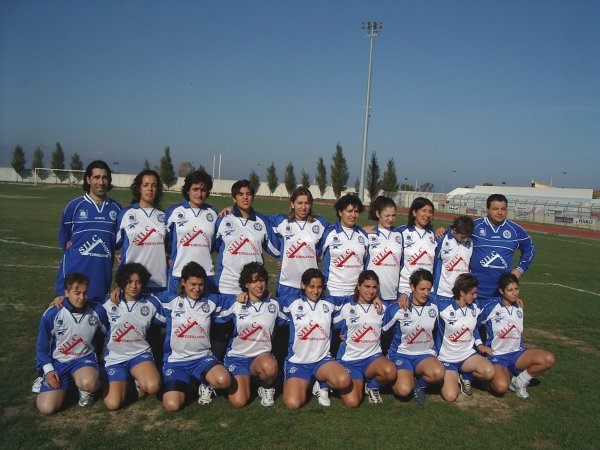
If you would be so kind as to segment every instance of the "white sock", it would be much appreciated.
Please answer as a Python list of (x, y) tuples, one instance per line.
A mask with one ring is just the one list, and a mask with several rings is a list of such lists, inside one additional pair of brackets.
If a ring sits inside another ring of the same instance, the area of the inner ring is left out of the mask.
[(527, 370), (525, 370), (519, 374), (518, 377), (521, 381), (525, 383), (529, 383), (533, 377), (529, 374)]

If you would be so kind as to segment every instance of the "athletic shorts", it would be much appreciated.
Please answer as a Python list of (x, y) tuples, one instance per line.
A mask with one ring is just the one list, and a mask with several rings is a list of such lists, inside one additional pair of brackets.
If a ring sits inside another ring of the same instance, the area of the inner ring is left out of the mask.
[(74, 372), (83, 367), (92, 367), (97, 371), (99, 371), (99, 366), (96, 354), (93, 351), (93, 353), (66, 363), (62, 363), (55, 360), (52, 363), (60, 379), (60, 387), (57, 389), (47, 385), (44, 376), (44, 381), (40, 389), (40, 393), (49, 391), (62, 390), (67, 390), (69, 386), (70, 381), (73, 377)]
[(348, 361), (342, 360), (337, 361), (348, 371), (351, 376), (352, 380), (361, 380), (361, 381), (365, 379), (365, 373), (370, 365), (378, 358), (382, 357), (382, 353), (378, 353), (369, 357), (357, 360)]
[[(247, 358), (243, 357), (229, 356), (225, 356), (224, 361), (224, 365), (231, 374), (234, 377), (238, 375), (243, 376), (252, 376), (250, 369), (253, 362), (259, 355)], [(270, 352), (266, 354), (272, 355)]]
[(442, 361), (441, 362), (444, 367), (446, 371), (452, 371), (464, 373), (460, 369), (466, 360), (473, 356), (477, 354), (475, 351), (470, 355), (468, 357), (456, 362), (452, 362)]
[(145, 362), (150, 362), (154, 364), (154, 360), (153, 356), (151, 352), (145, 352), (129, 360), (123, 362), (110, 365), (105, 367), (106, 375), (108, 382), (117, 381), (127, 381), (132, 369), (139, 364)]
[(327, 363), (336, 360), (330, 356), (326, 356), (326, 357), (319, 361), (314, 363), (303, 364), (297, 363), (293, 363), (288, 360), (285, 360), (284, 365), (284, 382), (291, 378), (301, 378), (306, 380), (310, 382), (312, 379), (316, 379), (316, 374), (319, 368), (323, 365)]
[(506, 354), (487, 356), (488, 360), (494, 365), (500, 365), (505, 367), (514, 375), (516, 375), (523, 371), (516, 367), (516, 363), (520, 356), (527, 350), (522, 349), (515, 352), (507, 353)]
[(435, 358), (435, 356), (431, 354), (426, 354), (410, 355), (406, 354), (389, 352), (387, 356), (396, 366), (397, 370), (408, 370), (414, 372), (416, 371), (416, 368), (420, 362), (429, 358)]
[(193, 378), (201, 382), (205, 380), (206, 373), (215, 366), (220, 364), (220, 363), (213, 354), (205, 357), (191, 361), (169, 362), (165, 362), (163, 368), (163, 382), (164, 384), (176, 382), (184, 383), (186, 385), (190, 384), (191, 379)]

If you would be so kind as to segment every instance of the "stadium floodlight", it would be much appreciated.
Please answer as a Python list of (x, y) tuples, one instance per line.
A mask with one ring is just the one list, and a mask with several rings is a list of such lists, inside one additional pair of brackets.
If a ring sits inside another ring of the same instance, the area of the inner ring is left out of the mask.
[(368, 135), (368, 129), (370, 113), (370, 101), (371, 79), (372, 68), (373, 48), (373, 44), (374, 38), (378, 37), (383, 26), (382, 22), (369, 21), (365, 24), (363, 21), (361, 28), (367, 32), (366, 37), (370, 38), (370, 50), (367, 85), (364, 123), (363, 140), (361, 159), (361, 164), (359, 182), (359, 190), (358, 194), (360, 199), (364, 201), (365, 176), (366, 168), (367, 147)]

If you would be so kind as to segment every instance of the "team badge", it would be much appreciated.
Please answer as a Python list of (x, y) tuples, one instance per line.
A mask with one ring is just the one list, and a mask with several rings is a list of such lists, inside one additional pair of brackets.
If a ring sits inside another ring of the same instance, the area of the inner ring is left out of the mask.
[(399, 359), (395, 361), (395, 365), (398, 367), (402, 366), (404, 363), (404, 361), (400, 359)]
[(234, 370), (238, 367), (234, 364), (232, 364), (227, 367), (227, 370), (230, 372), (236, 371)]
[(161, 213), (157, 215), (157, 219), (159, 223), (163, 223), (164, 225), (165, 221), (165, 214), (163, 213)]
[(413, 241), (413, 239), (412, 234), (408, 234), (406, 237), (406, 239), (409, 243)]
[(164, 371), (165, 376), (169, 377), (170, 376), (174, 373), (173, 369), (168, 369)]
[(486, 233), (485, 228), (484, 230), (483, 228), (479, 230), (479, 234), (480, 236), (485, 237), (486, 235)]
[(474, 307), (471, 311), (473, 317), (476, 317), (477, 313), (476, 315), (476, 311)]
[(295, 367), (293, 367), (289, 369), (288, 372), (288, 373), (292, 374), (297, 372), (297, 368)]
[(512, 235), (510, 231), (509, 230), (505, 230), (503, 233), (503, 237), (506, 239), (510, 239)]
[(517, 312), (517, 316), (520, 320), (523, 316), (523, 315), (522, 311), (518, 310)]
[(269, 304), (267, 309), (269, 313), (274, 314), (276, 313), (276, 308), (274, 304)]
[(143, 317), (144, 316), (148, 316), (150, 312), (150, 308), (146, 305), (144, 305), (141, 309), (140, 311)]
[(110, 211), (109, 216), (111, 220), (115, 221), (117, 217), (117, 212), (115, 211)]
[(80, 220), (84, 220), (88, 218), (88, 214), (87, 211), (82, 209), (82, 210), (79, 211), (79, 218)]
[(107, 370), (107, 374), (111, 376), (115, 375), (117, 371), (116, 370), (115, 368), (111, 368)]
[(364, 237), (362, 236), (358, 236), (358, 241), (360, 244), (364, 244), (365, 242)]
[(206, 218), (208, 222), (212, 222), (214, 221), (214, 217), (212, 213), (207, 213), (206, 216)]
[(259, 223), (255, 223), (254, 225), (254, 229), (257, 231), (261, 231), (262, 229), (262, 225)]
[(208, 313), (210, 310), (210, 306), (206, 303), (204, 303), (201, 308), (204, 313)]
[(97, 320), (96, 316), (90, 316), (88, 320), (89, 325), (92, 326), (96, 326), (98, 323), (98, 318)]
[(319, 226), (317, 225), (313, 225), (312, 227), (312, 231), (314, 234), (318, 234), (319, 232)]
[(428, 312), (429, 317), (434, 318), (436, 317), (436, 313), (435, 309), (431, 308), (430, 308)]
[(329, 309), (328, 305), (324, 304), (323, 305), (323, 310), (325, 313), (329, 313), (330, 310)]
[(401, 242), (401, 236), (396, 236), (395, 239), (398, 244), (402, 243)]

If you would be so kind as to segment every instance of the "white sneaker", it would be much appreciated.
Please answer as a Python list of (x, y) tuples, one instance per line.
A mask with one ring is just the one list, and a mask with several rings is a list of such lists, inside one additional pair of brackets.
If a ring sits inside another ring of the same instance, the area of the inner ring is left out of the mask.
[(147, 395), (147, 393), (141, 389), (137, 380), (134, 380), (135, 388), (136, 388), (137, 398), (139, 400), (144, 399)]
[(383, 403), (383, 400), (380, 394), (380, 393), (379, 389), (373, 388), (369, 388), (366, 384), (365, 386), (365, 394), (367, 395), (369, 403), (374, 404), (379, 404)]
[(464, 378), (463, 377), (463, 376), (459, 374), (459, 379), (458, 381), (460, 388), (461, 391), (464, 395), (471, 396), (473, 392), (472, 391), (471, 381)]
[(94, 397), (93, 393), (81, 390), (79, 392), (79, 401), (78, 403), (80, 407), (88, 407), (92, 406), (94, 401)]
[(329, 388), (325, 387), (326, 388), (321, 388), (318, 379), (314, 384), (312, 390), (313, 395), (317, 396), (318, 402), (321, 406), (330, 407), (331, 403), (329, 396)]
[(258, 388), (258, 395), (260, 396), (261, 400), (261, 405), (265, 407), (269, 407), (274, 405), (275, 388), (263, 388), (262, 386)]
[(526, 390), (526, 389), (530, 382), (524, 382), (516, 376), (512, 376), (509, 388), (511, 391), (515, 392), (518, 397), (524, 399), (528, 399), (529, 395)]
[(42, 385), (43, 381), (43, 377), (37, 377), (34, 381), (31, 388), (31, 392), (36, 394), (40, 392)]
[(212, 397), (217, 395), (216, 394), (216, 393), (212, 387), (212, 386), (201, 383), (199, 386), (198, 392), (199, 396), (198, 403), (201, 405), (206, 405), (211, 403), (212, 401)]

